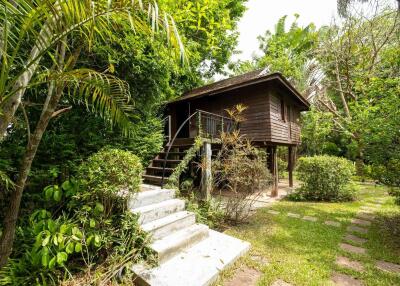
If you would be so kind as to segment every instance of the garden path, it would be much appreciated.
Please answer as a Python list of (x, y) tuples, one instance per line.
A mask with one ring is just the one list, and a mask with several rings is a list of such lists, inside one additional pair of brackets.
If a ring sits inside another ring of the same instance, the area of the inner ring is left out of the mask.
[[(230, 286), (243, 285), (271, 285), (275, 286), (326, 285), (347, 285), (352, 286), (365, 285), (400, 285), (400, 248), (396, 248), (396, 239), (388, 229), (385, 220), (391, 218), (400, 217), (400, 210), (388, 195), (385, 187), (370, 185), (360, 184), (359, 201), (347, 203), (319, 203), (279, 201), (274, 204), (269, 204), (270, 208), (260, 208), (247, 225), (232, 228), (227, 232), (252, 243), (252, 249), (249, 255), (230, 271), (229, 279), (223, 278), (218, 285)], [(259, 257), (263, 262), (254, 262), (253, 256)], [(247, 280), (241, 280), (240, 276), (252, 276)]]

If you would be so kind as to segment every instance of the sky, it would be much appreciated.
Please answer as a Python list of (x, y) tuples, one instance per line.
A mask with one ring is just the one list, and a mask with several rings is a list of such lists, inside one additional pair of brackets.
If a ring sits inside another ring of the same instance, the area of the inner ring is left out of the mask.
[(232, 60), (244, 60), (251, 59), (252, 54), (258, 50), (258, 46), (257, 36), (262, 35), (267, 30), (273, 31), (276, 23), (283, 15), (288, 15), (287, 22), (288, 27), (292, 22), (296, 13), (300, 15), (298, 22), (301, 25), (305, 26), (312, 22), (318, 27), (329, 24), (333, 16), (337, 14), (336, 9), (337, 0), (280, 0), (276, 1), (268, 0), (249, 0), (246, 5), (248, 9), (243, 16), (238, 25), (240, 35), (237, 50), (242, 51), (242, 54), (234, 55)]

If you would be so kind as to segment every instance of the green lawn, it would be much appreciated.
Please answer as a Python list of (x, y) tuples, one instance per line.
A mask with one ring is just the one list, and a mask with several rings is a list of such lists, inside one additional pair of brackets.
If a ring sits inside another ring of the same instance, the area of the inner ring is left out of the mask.
[[(237, 226), (225, 231), (229, 234), (248, 241), (252, 243), (252, 249), (249, 254), (237, 262), (231, 270), (224, 273), (216, 285), (223, 285), (224, 280), (233, 275), (235, 269), (244, 264), (257, 269), (263, 273), (257, 285), (269, 285), (279, 278), (295, 285), (331, 285), (330, 279), (332, 272), (336, 271), (354, 276), (362, 279), (365, 285), (400, 285), (400, 275), (391, 274), (378, 270), (374, 266), (374, 260), (384, 260), (400, 264), (400, 207), (394, 205), (392, 198), (387, 195), (385, 188), (365, 185), (360, 185), (359, 199), (355, 202), (345, 203), (308, 203), (281, 201), (269, 208), (280, 212), (279, 216), (269, 214), (265, 208), (258, 211), (249, 224)], [(386, 197), (386, 202), (376, 213), (376, 218), (369, 230), (368, 234), (357, 236), (369, 239), (363, 247), (367, 248), (367, 255), (363, 256), (350, 255), (340, 250), (339, 245), (346, 233), (346, 228), (361, 206), (378, 198)], [(336, 255), (341, 255), (361, 261), (365, 267), (365, 272), (361, 274), (354, 271), (341, 268), (335, 265)], [(286, 216), (288, 212), (318, 217), (318, 222), (311, 222)], [(256, 254), (264, 257), (269, 261), (269, 265), (263, 265), (250, 258)], [(336, 227), (322, 224), (326, 220), (340, 221), (343, 227)]]

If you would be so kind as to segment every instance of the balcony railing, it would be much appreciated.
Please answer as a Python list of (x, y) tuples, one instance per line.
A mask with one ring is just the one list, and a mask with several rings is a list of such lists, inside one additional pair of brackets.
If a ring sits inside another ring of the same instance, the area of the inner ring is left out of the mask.
[(192, 121), (190, 127), (191, 131), (190, 137), (194, 137), (199, 136), (205, 138), (219, 138), (222, 132), (232, 132), (235, 128), (235, 122), (231, 119), (227, 117), (220, 115), (201, 110), (197, 110), (197, 114), (196, 118)]

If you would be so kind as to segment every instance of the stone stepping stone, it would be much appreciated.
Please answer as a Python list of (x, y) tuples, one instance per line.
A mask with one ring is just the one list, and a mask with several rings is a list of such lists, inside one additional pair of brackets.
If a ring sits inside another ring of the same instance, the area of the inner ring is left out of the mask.
[(351, 269), (357, 271), (361, 272), (364, 271), (364, 267), (361, 263), (357, 261), (351, 260), (349, 258), (342, 256), (338, 256), (336, 260), (336, 264), (343, 267)]
[(279, 211), (269, 210), (266, 212), (273, 215), (277, 215), (281, 213)]
[(305, 216), (301, 219), (313, 222), (316, 222), (318, 220), (317, 217), (309, 216)]
[(272, 286), (292, 286), (292, 284), (286, 282), (280, 279), (277, 280), (270, 285)]
[(375, 216), (370, 213), (361, 212), (356, 215), (356, 216), (361, 219), (373, 221), (372, 220), (376, 219), (375, 218)]
[(361, 238), (351, 234), (345, 234), (347, 235), (343, 238), (354, 243), (357, 243), (362, 244), (368, 241), (366, 240), (368, 239)]
[(376, 208), (372, 208), (367, 206), (363, 206), (359, 208), (362, 210), (368, 212), (372, 212), (376, 211)]
[(264, 257), (260, 255), (253, 255), (250, 257), (251, 259), (252, 260), (263, 265), (268, 265), (269, 263), (269, 261)]
[(336, 221), (328, 221), (330, 220), (326, 221), (323, 223), (330, 226), (338, 227), (341, 227), (341, 223)]
[(345, 243), (340, 243), (339, 245), (341, 249), (346, 251), (349, 252), (357, 254), (366, 254), (366, 249), (364, 248), (359, 247), (355, 246)]
[(381, 270), (394, 273), (400, 273), (400, 265), (384, 261), (377, 261), (376, 263), (376, 267)]
[(244, 267), (239, 269), (231, 279), (225, 283), (224, 282), (224, 286), (236, 286), (247, 285), (251, 286), (257, 284), (257, 280), (261, 277), (262, 273), (252, 268), (246, 267)]
[(291, 212), (287, 213), (287, 216), (295, 218), (300, 218), (300, 215), (295, 213), (289, 213)]
[(332, 281), (335, 285), (342, 286), (363, 286), (363, 283), (360, 281), (348, 275), (334, 272), (332, 276)]
[(351, 222), (352, 224), (356, 224), (364, 226), (370, 226), (371, 224), (371, 222), (366, 220), (358, 219), (352, 219)]
[(360, 227), (353, 225), (351, 225), (347, 227), (347, 231), (356, 232), (366, 234), (368, 231), (368, 229)]

